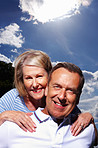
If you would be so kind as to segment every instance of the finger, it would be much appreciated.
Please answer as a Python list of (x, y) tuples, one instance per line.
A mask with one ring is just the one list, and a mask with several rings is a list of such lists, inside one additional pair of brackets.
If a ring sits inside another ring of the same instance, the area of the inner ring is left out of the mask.
[(36, 130), (36, 126), (34, 126), (35, 124), (31, 118), (28, 116), (26, 114), (24, 118), (23, 116), (23, 120), (22, 118), (21, 122), (27, 130), (31, 132), (35, 132)]
[(73, 134), (74, 136), (78, 134), (79, 134), (79, 133), (81, 130), (81, 125), (78, 121), (77, 123), (71, 132), (72, 132), (72, 136)]
[(76, 129), (73, 133), (72, 132), (73, 136), (77, 136), (81, 131), (82, 129), (80, 125), (78, 129), (77, 127), (77, 131)]
[(18, 122), (17, 125), (26, 132), (27, 132), (27, 130), (30, 132), (35, 132), (35, 128), (33, 129), (30, 128), (28, 124), (25, 124), (25, 126), (20, 122)]
[(35, 128), (37, 127), (35, 123), (33, 121), (31, 117), (27, 115), (25, 115), (26, 120), (28, 123), (30, 127)]
[(77, 136), (85, 127), (82, 122), (80, 125), (79, 121), (76, 127), (75, 127), (72, 133), (72, 135)]
[(22, 127), (30, 132), (35, 132), (37, 130), (35, 128), (31, 128), (29, 124), (28, 123), (24, 123), (25, 125), (25, 127), (22, 123), (23, 126)]
[(27, 132), (27, 128), (20, 122), (15, 123), (22, 129), (26, 132)]
[(28, 131), (27, 130), (31, 132), (35, 131), (34, 127), (35, 129), (36, 127), (36, 126), (34, 122), (32, 120), (30, 116), (27, 116), (32, 114), (33, 113), (29, 113), (27, 114), (23, 112), (17, 111), (13, 111), (15, 112), (10, 112), (10, 118), (9, 116), (8, 120), (14, 122), (20, 126), (24, 131)]
[[(33, 122), (33, 120), (31, 119), (31, 117), (29, 117), (30, 116), (32, 115), (32, 113), (26, 113), (26, 115), (28, 115), (26, 116), (27, 119), (28, 119), (28, 122), (30, 122), (32, 128), (36, 128), (37, 127), (36, 124)], [(28, 117), (27, 116), (28, 116)]]
[(30, 116), (34, 113), (29, 113), (31, 112), (27, 113), (26, 114), (26, 115)]
[(77, 125), (78, 123), (78, 121), (76, 121), (72, 124), (71, 128), (71, 132), (73, 132), (73, 131)]

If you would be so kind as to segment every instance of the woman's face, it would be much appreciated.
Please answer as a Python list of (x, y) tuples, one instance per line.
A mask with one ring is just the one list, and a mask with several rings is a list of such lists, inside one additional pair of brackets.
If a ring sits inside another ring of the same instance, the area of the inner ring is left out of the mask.
[(29, 65), (23, 67), (23, 79), (25, 87), (29, 96), (32, 97), (32, 98), (37, 100), (42, 99), (42, 98), (45, 94), (45, 90), (47, 83), (48, 79), (48, 75), (45, 69), (43, 68), (41, 68), (37, 66), (27, 66)]

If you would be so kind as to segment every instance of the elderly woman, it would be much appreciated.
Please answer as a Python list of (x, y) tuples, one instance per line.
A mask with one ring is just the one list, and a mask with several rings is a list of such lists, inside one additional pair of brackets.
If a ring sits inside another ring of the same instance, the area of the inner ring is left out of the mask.
[[(31, 132), (35, 131), (36, 127), (36, 126), (30, 117), (30, 116), (34, 110), (35, 110), (39, 107), (45, 107), (45, 90), (47, 83), (49, 73), (52, 68), (52, 65), (50, 59), (47, 54), (41, 51), (37, 50), (29, 50), (17, 57), (17, 58), (15, 61), (15, 74), (14, 79), (15, 87), (17, 87), (13, 89), (8, 92), (0, 98), (0, 125), (3, 123), (7, 120), (14, 122), (17, 124), (25, 131), (29, 130)], [(91, 114), (89, 113), (81, 113), (78, 118), (72, 126), (71, 131), (73, 135), (76, 135), (84, 128), (90, 123), (93, 118)]]

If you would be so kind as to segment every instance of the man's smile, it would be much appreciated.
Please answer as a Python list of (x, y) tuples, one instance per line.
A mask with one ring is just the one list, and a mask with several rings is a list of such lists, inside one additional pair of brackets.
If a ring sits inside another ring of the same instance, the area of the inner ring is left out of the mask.
[(69, 104), (64, 104), (54, 101), (53, 102), (57, 105), (63, 107), (67, 106)]

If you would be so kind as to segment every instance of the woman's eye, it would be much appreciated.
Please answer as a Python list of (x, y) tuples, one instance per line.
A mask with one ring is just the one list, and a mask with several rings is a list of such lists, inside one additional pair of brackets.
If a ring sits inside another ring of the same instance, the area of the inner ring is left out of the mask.
[(28, 79), (26, 80), (31, 79), (32, 79), (32, 77), (25, 77), (25, 79)]
[(43, 75), (38, 75), (37, 78), (39, 78), (43, 77)]

